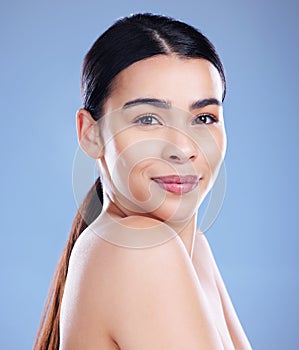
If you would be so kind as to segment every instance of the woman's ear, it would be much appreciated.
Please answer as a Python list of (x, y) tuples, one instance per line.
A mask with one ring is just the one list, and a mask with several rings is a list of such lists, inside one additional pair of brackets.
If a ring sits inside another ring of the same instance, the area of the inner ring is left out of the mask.
[(83, 109), (79, 109), (76, 114), (76, 120), (78, 140), (81, 147), (87, 155), (95, 159), (101, 158), (102, 154), (102, 149), (103, 149), (99, 133), (98, 123), (93, 119), (91, 115), (87, 110)]

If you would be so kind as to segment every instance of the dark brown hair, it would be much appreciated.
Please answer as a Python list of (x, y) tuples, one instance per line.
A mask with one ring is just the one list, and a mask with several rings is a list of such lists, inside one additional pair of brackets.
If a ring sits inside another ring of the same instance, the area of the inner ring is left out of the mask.
[[(208, 39), (196, 29), (191, 26), (168, 17), (149, 14), (137, 14), (119, 20), (100, 36), (84, 58), (81, 82), (81, 90), (84, 108), (89, 111), (95, 120), (100, 120), (105, 101), (111, 91), (112, 84), (117, 74), (134, 63), (143, 59), (162, 54), (164, 55), (173, 54), (183, 58), (204, 58), (211, 62), (219, 72), (223, 83), (223, 100), (226, 92), (226, 83), (224, 71), (221, 61), (214, 47)], [(100, 214), (103, 197), (100, 179), (98, 179), (90, 190), (80, 207), (75, 217), (66, 246), (59, 261), (51, 286), (34, 345), (34, 350), (59, 350), (59, 320), (61, 303), (67, 274), (70, 256), (74, 245), (78, 237), (93, 220)]]

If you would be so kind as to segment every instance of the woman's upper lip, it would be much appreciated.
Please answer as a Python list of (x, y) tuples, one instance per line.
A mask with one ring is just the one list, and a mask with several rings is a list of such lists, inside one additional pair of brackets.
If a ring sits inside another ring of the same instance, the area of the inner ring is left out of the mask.
[(199, 181), (200, 179), (200, 177), (199, 176), (191, 175), (182, 175), (184, 176), (176, 175), (168, 175), (166, 176), (151, 177), (153, 178), (151, 179), (157, 182), (168, 183), (182, 184), (187, 183), (195, 183)]

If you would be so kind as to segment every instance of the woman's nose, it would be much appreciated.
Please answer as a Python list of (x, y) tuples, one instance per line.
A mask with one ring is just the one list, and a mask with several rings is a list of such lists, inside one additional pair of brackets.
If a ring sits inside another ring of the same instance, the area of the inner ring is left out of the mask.
[(193, 140), (187, 135), (179, 131), (172, 130), (164, 147), (162, 153), (163, 159), (175, 163), (183, 164), (189, 161), (194, 161), (197, 156), (197, 151), (196, 146)]

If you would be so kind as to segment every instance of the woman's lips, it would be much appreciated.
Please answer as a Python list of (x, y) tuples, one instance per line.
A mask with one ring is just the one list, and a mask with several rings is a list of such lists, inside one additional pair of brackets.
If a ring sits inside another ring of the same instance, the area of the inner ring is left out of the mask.
[(174, 175), (170, 175), (168, 176), (155, 177), (151, 179), (154, 181), (163, 189), (174, 194), (181, 195), (189, 192), (196, 188), (198, 184), (200, 179), (198, 176), (190, 175), (182, 176)]

